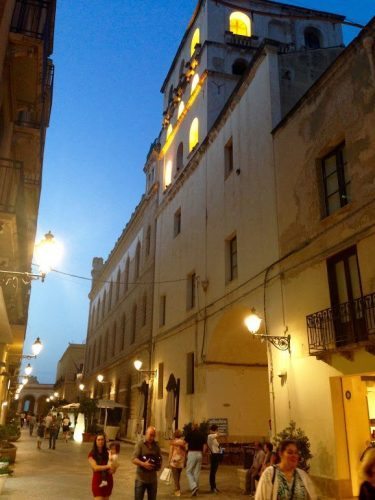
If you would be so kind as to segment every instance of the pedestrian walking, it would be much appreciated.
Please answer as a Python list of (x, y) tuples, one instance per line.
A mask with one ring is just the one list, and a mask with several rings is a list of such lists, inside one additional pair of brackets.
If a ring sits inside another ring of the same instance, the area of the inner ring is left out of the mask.
[(62, 413), (57, 413), (56, 417), (57, 425), (57, 430), (56, 439), (58, 439), (58, 437), (62, 423), (63, 418), (61, 414)]
[(251, 468), (247, 471), (246, 478), (246, 488), (245, 493), (254, 496), (256, 487), (256, 483), (255, 482), (259, 480), (260, 476), (261, 469), (265, 456), (265, 452), (263, 451), (263, 447), (261, 443), (255, 441), (255, 452)]
[[(88, 456), (89, 463), (93, 471), (92, 484), (92, 491), (93, 497), (97, 500), (108, 500), (112, 492), (113, 486), (113, 474), (116, 470), (109, 463), (109, 455), (105, 437), (103, 433), (99, 433), (96, 437), (94, 442), (93, 447)], [(100, 486), (102, 480), (101, 471), (108, 471), (108, 476), (106, 482), (107, 484)]]
[(210, 474), (209, 478), (211, 491), (213, 493), (218, 493), (219, 491), (216, 485), (216, 475), (222, 455), (218, 439), (219, 435), (218, 431), (218, 427), (216, 424), (212, 424), (207, 439), (207, 446), (210, 452)]
[(360, 487), (359, 500), (373, 500), (375, 497), (375, 449), (365, 454), (366, 456), (364, 462), (362, 466), (362, 474), (364, 480)]
[(200, 431), (197, 423), (192, 423), (192, 429), (185, 438), (188, 445), (187, 467), (186, 472), (192, 496), (197, 496), (199, 488), (199, 480), (202, 462), (203, 453), (206, 449), (206, 435)]
[(156, 431), (154, 427), (150, 427), (146, 430), (145, 439), (136, 444), (133, 455), (133, 464), (137, 465), (135, 484), (135, 500), (143, 500), (145, 493), (147, 490), (148, 500), (155, 500), (157, 496), (157, 470), (160, 470), (162, 461), (161, 452), (160, 448), (157, 442), (155, 441)]
[(45, 435), (45, 424), (42, 418), (41, 417), (37, 425), (37, 449), (41, 450), (41, 446)]
[(273, 450), (273, 444), (269, 442), (265, 442), (263, 446), (263, 450), (265, 454), (261, 468), (260, 472), (260, 476), (264, 471), (265, 469), (271, 465), (272, 465), (276, 464), (277, 460), (277, 455)]
[(33, 432), (36, 422), (36, 416), (32, 413), (29, 420), (29, 432), (30, 438), (33, 434)]
[(187, 452), (187, 442), (183, 439), (181, 430), (177, 429), (174, 433), (174, 439), (171, 441), (169, 449), (169, 455), (168, 462), (171, 469), (174, 482), (175, 489), (174, 494), (176, 496), (181, 496), (181, 492), (180, 481), (181, 473), (186, 464)]
[(256, 491), (255, 500), (318, 500), (313, 483), (306, 472), (298, 468), (299, 458), (299, 451), (296, 442), (292, 440), (284, 440), (279, 447), (279, 453), (280, 461), (278, 465), (271, 465), (264, 471), (260, 478)]
[(66, 443), (67, 443), (70, 437), (70, 427), (71, 423), (69, 418), (67, 414), (65, 414), (63, 419), (62, 422), (62, 426), (63, 436), (64, 438)]
[(57, 436), (58, 434), (58, 424), (57, 420), (55, 416), (53, 416), (50, 424), (48, 430), (49, 428), (49, 449), (55, 449)]

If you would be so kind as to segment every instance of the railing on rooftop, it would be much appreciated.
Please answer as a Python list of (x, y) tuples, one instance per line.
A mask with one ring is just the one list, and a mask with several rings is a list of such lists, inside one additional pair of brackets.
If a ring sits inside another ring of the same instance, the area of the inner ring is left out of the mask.
[(233, 45), (244, 48), (253, 48), (257, 46), (258, 37), (256, 36), (249, 36), (251, 37), (235, 34), (229, 31), (225, 31), (225, 42), (230, 45)]
[(0, 212), (15, 213), (20, 184), (21, 184), (22, 172), (22, 164), (21, 162), (5, 158), (0, 158)]
[(309, 347), (310, 355), (315, 355), (330, 351), (333, 351), (360, 343), (375, 343), (375, 292), (349, 302), (343, 303), (321, 311), (306, 316)]

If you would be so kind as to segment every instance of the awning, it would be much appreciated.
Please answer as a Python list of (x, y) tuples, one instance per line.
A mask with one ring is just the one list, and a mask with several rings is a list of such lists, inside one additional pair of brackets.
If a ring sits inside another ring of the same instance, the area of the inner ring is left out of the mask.
[(98, 408), (126, 408), (126, 406), (117, 402), (113, 400), (99, 399), (98, 402)]

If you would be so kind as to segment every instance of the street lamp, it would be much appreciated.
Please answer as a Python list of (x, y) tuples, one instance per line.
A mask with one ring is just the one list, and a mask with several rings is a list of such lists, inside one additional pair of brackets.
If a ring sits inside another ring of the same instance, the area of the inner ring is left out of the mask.
[(140, 373), (142, 373), (146, 375), (151, 379), (152, 379), (156, 376), (157, 372), (157, 370), (142, 370), (143, 363), (141, 360), (137, 359), (138, 360), (135, 360), (133, 364), (136, 370)]
[(35, 341), (32, 345), (32, 350), (33, 354), (31, 355), (21, 355), (21, 358), (24, 359), (33, 359), (37, 357), (40, 353), (43, 348), (43, 345), (38, 336)]
[(24, 377), (21, 379), (23, 386), (27, 384), (28, 382), (28, 377)]
[(59, 393), (58, 392), (54, 392), (54, 397), (58, 398), (59, 397)]
[(28, 364), (25, 368), (25, 374), (26, 376), (30, 376), (32, 371), (32, 367), (29, 362)]
[(80, 385), (79, 383), (79, 388), (82, 392), (85, 388), (85, 385), (82, 383)]
[(285, 351), (288, 350), (290, 354), (290, 335), (279, 336), (275, 336), (260, 334), (257, 333), (260, 327), (262, 319), (257, 315), (255, 309), (253, 308), (250, 315), (246, 317), (244, 321), (245, 325), (251, 334), (269, 342), (275, 347), (279, 350)]
[(103, 383), (104, 379), (104, 376), (102, 374), (98, 374), (97, 376), (97, 380), (99, 383)]

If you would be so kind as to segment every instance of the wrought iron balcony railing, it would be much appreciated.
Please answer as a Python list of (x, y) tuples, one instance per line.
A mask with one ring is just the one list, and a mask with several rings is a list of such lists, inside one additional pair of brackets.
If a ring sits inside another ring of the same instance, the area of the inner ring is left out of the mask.
[(363, 343), (375, 343), (375, 292), (349, 302), (343, 303), (307, 316), (307, 329), (310, 355), (314, 355), (321, 354), (328, 351), (334, 351), (354, 344)]
[(257, 42), (258, 38), (257, 36), (249, 36), (251, 37), (235, 34), (229, 31), (225, 31), (225, 42), (230, 45), (232, 45), (243, 48), (253, 48), (257, 46)]
[(15, 213), (16, 209), (17, 201), (22, 175), (22, 164), (21, 162), (5, 158), (0, 158), (0, 212)]

